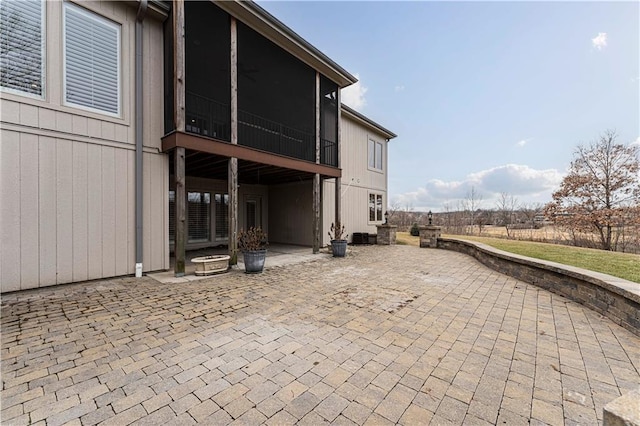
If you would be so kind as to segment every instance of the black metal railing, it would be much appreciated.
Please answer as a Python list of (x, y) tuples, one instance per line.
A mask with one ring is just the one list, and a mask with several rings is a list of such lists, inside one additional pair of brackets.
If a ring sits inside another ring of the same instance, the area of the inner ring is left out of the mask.
[(190, 92), (186, 92), (186, 115), (185, 130), (188, 132), (214, 138), (225, 141), (230, 141), (230, 109), (228, 105), (216, 101)]
[(337, 143), (326, 139), (321, 139), (320, 148), (320, 160), (321, 164), (337, 167), (337, 156), (338, 152), (337, 149)]
[[(241, 110), (238, 113), (238, 144), (298, 159), (315, 162), (315, 135), (311, 132), (305, 132), (245, 111)], [(186, 119), (185, 128), (187, 132), (230, 142), (230, 106), (191, 92), (186, 92)], [(321, 164), (337, 167), (337, 142), (321, 139), (320, 154), (320, 160)]]
[(238, 143), (242, 145), (303, 160), (311, 161), (315, 161), (315, 146), (313, 133), (306, 132), (286, 126), (281, 123), (275, 122), (245, 111), (239, 111), (238, 128)]

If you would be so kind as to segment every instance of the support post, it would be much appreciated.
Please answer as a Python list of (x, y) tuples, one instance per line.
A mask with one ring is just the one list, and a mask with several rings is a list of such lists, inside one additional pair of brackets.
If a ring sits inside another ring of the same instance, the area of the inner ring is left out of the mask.
[(183, 132), (185, 131), (185, 43), (184, 20), (184, 0), (173, 0), (173, 19), (174, 41), (174, 95), (175, 103), (174, 118), (176, 130)]
[(174, 269), (176, 277), (180, 277), (185, 275), (185, 243), (186, 239), (185, 230), (186, 206), (185, 168), (185, 149), (182, 147), (176, 147), (174, 154), (175, 166), (176, 194), (175, 207), (176, 205), (175, 224), (175, 264)]
[[(175, 102), (174, 119), (176, 130), (184, 132), (185, 128), (185, 64), (184, 9), (184, 0), (173, 0), (173, 6), (174, 64), (174, 98)], [(185, 229), (186, 212), (185, 161), (185, 148), (177, 147), (174, 152), (176, 189), (175, 242), (175, 264), (174, 269), (176, 278), (185, 275), (185, 244), (186, 240)]]
[(320, 216), (320, 175), (316, 173), (313, 180), (313, 253), (315, 254), (319, 252), (320, 242), (320, 234), (319, 230)]
[[(321, 203), (320, 196), (320, 174), (314, 174), (313, 187), (313, 253), (315, 254), (319, 252), (320, 242), (320, 207)], [(321, 111), (320, 88), (320, 74), (316, 71), (315, 88), (315, 160), (316, 164), (320, 164), (320, 147), (321, 125), (321, 120), (320, 115)]]
[[(340, 152), (341, 148), (341, 93), (338, 87), (336, 96), (337, 108), (337, 131), (336, 154), (336, 167), (339, 168), (341, 167), (341, 156)], [(342, 224), (341, 217), (341, 177), (337, 177), (335, 180), (335, 224)]]
[(229, 159), (228, 166), (228, 171), (229, 213), (229, 231), (228, 242), (230, 261), (230, 265), (237, 265), (238, 249), (237, 243), (238, 223), (238, 159), (233, 157)]
[[(228, 164), (228, 183), (229, 203), (228, 207), (229, 223), (229, 229), (228, 242), (230, 261), (230, 265), (236, 265), (238, 253), (237, 239), (238, 227), (238, 159), (234, 157), (230, 157)], [(238, 145), (238, 93), (237, 70), (237, 22), (235, 18), (231, 17), (230, 26), (230, 50), (230, 72), (231, 84), (230, 82), (231, 94), (230, 98), (231, 134), (231, 144)]]

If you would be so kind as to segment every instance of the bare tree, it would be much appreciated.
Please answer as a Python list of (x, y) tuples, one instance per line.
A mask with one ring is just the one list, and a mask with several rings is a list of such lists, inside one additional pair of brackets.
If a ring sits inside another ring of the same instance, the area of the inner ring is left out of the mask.
[(626, 226), (631, 221), (636, 227), (640, 221), (640, 180), (637, 176), (640, 170), (639, 147), (631, 145), (616, 144), (616, 135), (614, 131), (608, 130), (596, 141), (587, 146), (579, 146), (575, 152), (568, 175), (564, 178), (559, 189), (553, 195), (553, 201), (546, 206), (546, 213), (554, 218), (556, 223), (567, 228), (572, 232), (595, 232), (599, 239), (599, 247), (605, 250), (615, 249), (614, 245), (615, 239), (614, 232), (621, 226)]
[(401, 205), (400, 201), (395, 200), (389, 207), (388, 205), (387, 212), (389, 213), (388, 217), (388, 221), (391, 223), (393, 220), (394, 224), (397, 219), (398, 219), (397, 214), (401, 209)]
[(474, 232), (474, 226), (476, 222), (476, 216), (482, 202), (482, 196), (476, 191), (474, 186), (472, 186), (470, 191), (467, 194), (466, 198), (462, 201), (463, 209), (467, 214), (468, 218), (468, 224), (470, 225), (471, 233), (472, 235)]
[(512, 195), (506, 192), (501, 192), (498, 200), (496, 204), (498, 212), (499, 218), (499, 224), (505, 227), (507, 233), (507, 237), (511, 239), (510, 230), (510, 226), (513, 222), (514, 213), (517, 208), (518, 204), (518, 200)]
[(541, 214), (544, 210), (544, 205), (540, 203), (525, 203), (520, 206), (519, 212), (524, 216), (525, 222), (532, 228), (536, 228), (536, 217)]

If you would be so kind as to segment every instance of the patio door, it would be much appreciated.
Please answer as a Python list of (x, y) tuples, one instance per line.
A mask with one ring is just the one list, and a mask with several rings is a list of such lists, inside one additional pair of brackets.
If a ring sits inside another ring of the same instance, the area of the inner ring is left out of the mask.
[(260, 196), (247, 195), (245, 202), (245, 221), (246, 229), (253, 227), (258, 227), (263, 228), (262, 221), (262, 209), (261, 202), (262, 200)]

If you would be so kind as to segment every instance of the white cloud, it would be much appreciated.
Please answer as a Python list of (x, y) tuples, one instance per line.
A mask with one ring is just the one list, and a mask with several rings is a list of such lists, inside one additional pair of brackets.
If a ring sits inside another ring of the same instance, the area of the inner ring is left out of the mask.
[(437, 179), (430, 180), (423, 186), (414, 191), (398, 195), (392, 197), (392, 203), (398, 203), (402, 206), (410, 205), (417, 210), (425, 211), (429, 210), (440, 211), (446, 203), (453, 209), (457, 208), (458, 203), (466, 199), (472, 187), (483, 199), (481, 207), (493, 208), (501, 192), (506, 192), (524, 202), (538, 202), (545, 203), (551, 200), (551, 194), (560, 184), (563, 174), (555, 169), (537, 170), (525, 165), (508, 164), (469, 174), (461, 181), (444, 181)]
[(640, 135), (636, 140), (631, 143), (630, 145), (635, 146), (640, 146)]
[(400, 92), (405, 90), (405, 86), (403, 85), (397, 85), (394, 87), (394, 91), (396, 92)]
[(599, 50), (601, 50), (605, 47), (607, 46), (607, 33), (601, 32), (595, 37), (595, 38), (591, 39), (593, 47)]
[(341, 90), (341, 101), (350, 107), (356, 110), (362, 109), (366, 104), (365, 94), (369, 90), (365, 86), (361, 84), (359, 74), (355, 74), (355, 76), (358, 80), (357, 82)]

